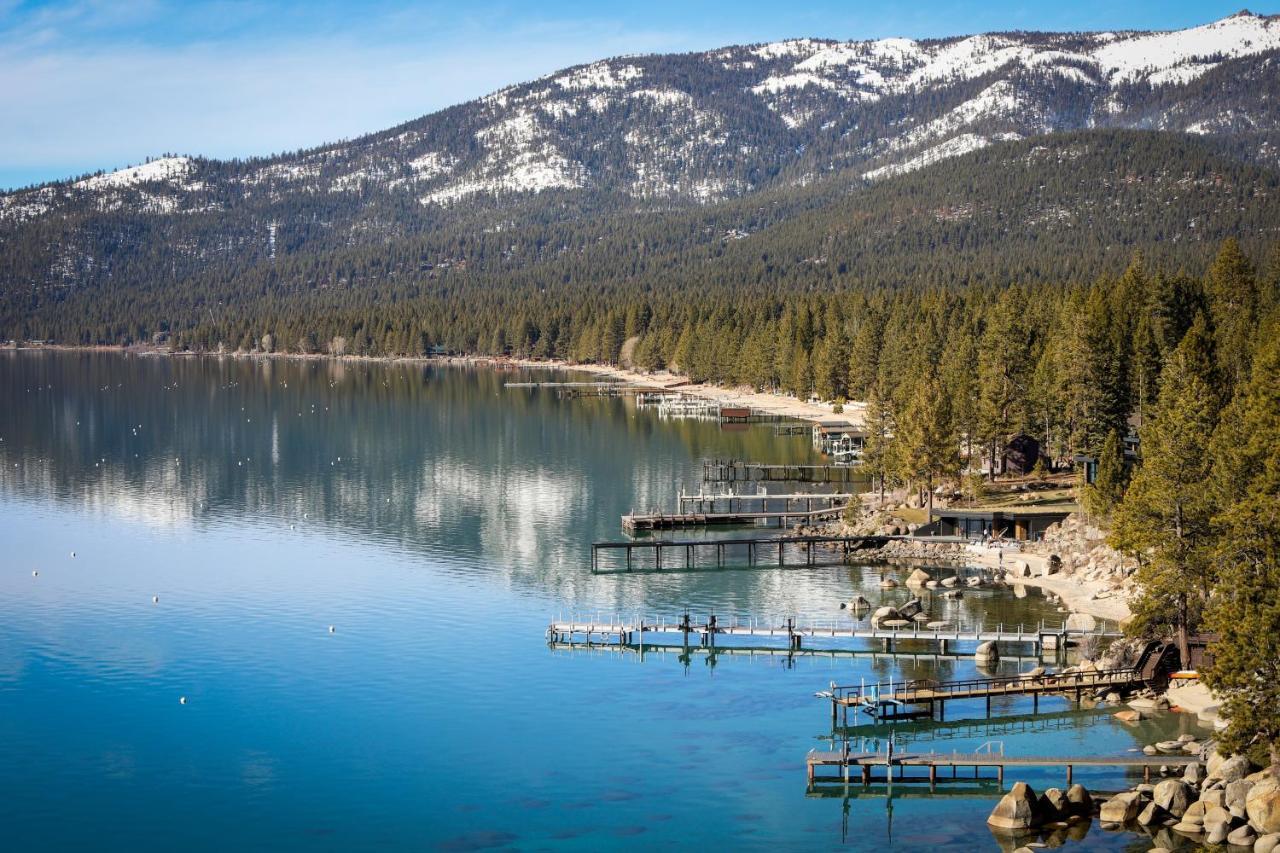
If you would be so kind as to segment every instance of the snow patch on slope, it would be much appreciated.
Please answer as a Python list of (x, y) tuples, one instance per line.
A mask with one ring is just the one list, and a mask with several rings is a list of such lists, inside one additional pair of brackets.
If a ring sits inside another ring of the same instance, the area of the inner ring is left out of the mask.
[(95, 176), (76, 182), (73, 186), (89, 190), (96, 190), (131, 187), (140, 184), (158, 181), (173, 181), (187, 176), (195, 168), (192, 160), (187, 157), (164, 157), (136, 166), (126, 168)]

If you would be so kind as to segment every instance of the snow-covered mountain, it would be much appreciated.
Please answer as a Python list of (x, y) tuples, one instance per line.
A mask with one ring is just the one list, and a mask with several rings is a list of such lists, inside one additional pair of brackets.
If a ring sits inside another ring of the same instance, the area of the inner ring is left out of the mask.
[[(171, 154), (133, 167), (0, 194), (0, 301), (21, 315), (30, 293), (39, 301), (106, 283), (144, 284), (214, 274), (229, 282), (261, 276), (271, 288), (284, 258), (293, 261), (292, 290), (381, 276), (388, 280), (434, 274), (468, 256), (477, 235), (510, 235), (483, 263), (520, 264), (584, 252), (592, 225), (622, 217), (605, 230), (625, 238), (630, 217), (705, 210), (703, 231), (742, 234), (849, 194), (875, 190), (886, 228), (916, 214), (923, 186), (947, 222), (953, 210), (979, 211), (983, 200), (950, 198), (960, 171), (938, 172), (939, 164), (1009, 148), (1011, 157), (1035, 157), (1021, 140), (1065, 132), (1102, 135), (1133, 129), (1195, 136), (1197, 147), (1148, 146), (1184, 159), (1158, 174), (1147, 161), (1130, 165), (1150, 174), (1144, 203), (1129, 202), (1117, 240), (1138, 239), (1134, 224), (1164, 211), (1158, 238), (1174, 246), (1239, 223), (1240, 199), (1271, 199), (1271, 188), (1221, 184), (1223, 163), (1262, 165), (1265, 184), (1280, 163), (1280, 18), (1241, 13), (1204, 26), (1172, 32), (1001, 33), (923, 41), (900, 39), (854, 42), (804, 39), (687, 54), (620, 57), (575, 67), (351, 141), (265, 158), (229, 161)], [(1070, 143), (1044, 149), (1059, 177), (1049, 184), (1027, 171), (1010, 199), (1027, 227), (1060, 228), (1097, 221), (1100, 192), (1135, 181), (1134, 175), (1102, 174), (1125, 159), (1111, 137), (1094, 145)], [(353, 252), (375, 260), (358, 276), (315, 270)], [(1255, 211), (1253, 229), (1270, 234), (1270, 219)], [(986, 230), (995, 235), (1006, 220), (996, 211)], [(737, 205), (722, 216), (712, 205)]]
[[(353, 195), (388, 192), (434, 208), (550, 191), (597, 191), (648, 201), (705, 202), (750, 192), (781, 182), (803, 183), (836, 169), (873, 181), (1001, 141), (1064, 130), (1127, 127), (1222, 135), (1275, 132), (1280, 126), (1280, 18), (1243, 13), (1204, 26), (1171, 32), (1001, 33), (925, 41), (898, 38), (849, 42), (803, 39), (684, 55), (623, 57), (569, 69), (348, 143), (242, 164), (170, 156), (112, 173), (0, 196), (0, 218), (10, 223), (30, 220), (88, 196), (101, 212), (130, 206), (140, 212), (178, 214), (236, 207), (251, 199), (269, 201), (291, 193)], [(1280, 156), (1269, 137), (1261, 138), (1257, 157), (1273, 163)]]

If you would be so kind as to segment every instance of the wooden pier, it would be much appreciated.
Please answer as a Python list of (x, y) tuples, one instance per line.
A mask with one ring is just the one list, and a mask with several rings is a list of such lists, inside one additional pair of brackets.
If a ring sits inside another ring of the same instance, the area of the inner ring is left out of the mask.
[(622, 529), (629, 534), (644, 530), (670, 529), (705, 526), (746, 525), (777, 525), (780, 529), (794, 523), (805, 523), (837, 517), (844, 513), (845, 505), (834, 505), (830, 507), (811, 510), (783, 511), (726, 512), (718, 513), (695, 512), (670, 514), (666, 513), (631, 514), (621, 516)]
[[(828, 550), (836, 562), (853, 551), (880, 547), (894, 539), (911, 538), (906, 536), (864, 535), (811, 535), (799, 536), (671, 540), (632, 540), (592, 543), (591, 564), (593, 573), (642, 571), (689, 570), (700, 568), (767, 565), (781, 567), (800, 565), (811, 566), (819, 564), (819, 549)], [(623, 559), (619, 565), (611, 565), (605, 556), (610, 554), (621, 554)], [(663, 557), (673, 553), (680, 556), (676, 566)], [(934, 536), (930, 541), (961, 541)]]
[(786, 481), (816, 483), (849, 483), (866, 482), (866, 477), (856, 465), (801, 465), (769, 464), (716, 460), (703, 462), (703, 481), (709, 482), (778, 481)]
[[(791, 617), (767, 621), (726, 619), (711, 615), (704, 621), (694, 621), (688, 613), (674, 619), (643, 617), (554, 621), (546, 629), (549, 643), (591, 642), (598, 637), (600, 642), (641, 647), (661, 642), (662, 637), (680, 637), (680, 646), (689, 646), (693, 636), (699, 644), (713, 647), (722, 643), (721, 638), (769, 638), (786, 640), (786, 648), (798, 650), (817, 640), (863, 640), (879, 644), (884, 652), (893, 652), (899, 642), (914, 641), (930, 644), (945, 656), (958, 643), (978, 644), (987, 641), (1019, 646), (1037, 655), (1046, 649), (1063, 649), (1071, 639), (1086, 635), (1099, 636), (1099, 632), (1068, 629), (1065, 624), (1020, 626), (974, 624), (932, 629), (917, 624), (903, 628), (860, 627), (846, 620), (804, 624)], [(924, 683), (899, 684), (894, 694), (885, 685), (835, 687), (825, 694), (835, 709), (869, 705), (869, 696), (886, 703), (904, 704), (916, 698), (923, 699)], [(1022, 680), (1023, 696), (1035, 692), (1060, 692), (1049, 687), (1056, 677), (1047, 676), (1036, 685)], [(993, 679), (989, 695), (1018, 695), (1016, 690), (997, 691), (995, 683), (1020, 679)], [(930, 683), (939, 694), (954, 691), (956, 682)], [(958, 694), (935, 697), (934, 701), (970, 697)], [(1101, 636), (1121, 636), (1117, 633), (1106, 633)]]
[[(1106, 689), (1123, 689), (1142, 684), (1144, 680), (1140, 668), (1117, 669), (1032, 676), (1025, 674), (999, 678), (970, 679), (939, 682), (930, 680), (838, 686), (834, 684), (818, 696), (831, 702), (831, 724), (834, 730), (838, 725), (848, 726), (849, 709), (860, 710), (880, 720), (944, 718), (946, 701), (985, 699), (988, 716), (993, 698), (1027, 696), (1033, 699), (1033, 709), (1038, 710), (1040, 697), (1044, 695), (1066, 695), (1079, 703), (1086, 693)], [(1064, 628), (1061, 638), (1065, 642), (1067, 634)]]
[[(654, 655), (661, 657), (673, 655), (686, 659), (695, 654), (709, 657), (780, 658), (791, 660), (798, 658), (821, 658), (842, 659), (934, 661), (945, 660), (972, 660), (972, 651), (949, 648), (945, 653), (936, 648), (892, 648), (888, 651), (874, 647), (861, 649), (840, 647), (831, 648), (753, 645), (683, 645), (678, 643), (646, 640), (642, 645), (636, 641), (638, 633), (632, 635), (632, 642), (620, 642), (615, 635), (601, 635), (599, 639), (553, 640), (547, 644), (554, 651), (594, 653), (634, 654), (643, 658)], [(1010, 651), (1001, 660), (1023, 662), (1039, 662), (1044, 659), (1041, 653)]]
[[(892, 784), (927, 782), (931, 787), (939, 782), (940, 771), (950, 770), (950, 777), (957, 778), (960, 770), (971, 771), (976, 780), (983, 769), (995, 769), (998, 784), (1003, 786), (1005, 767), (1061, 767), (1065, 769), (1067, 786), (1072, 783), (1074, 767), (1142, 768), (1145, 781), (1150, 781), (1152, 768), (1182, 768), (1199, 761), (1198, 757), (1189, 755), (1067, 756), (1015, 756), (981, 748), (973, 753), (906, 752), (897, 754), (890, 752), (856, 752), (845, 749), (834, 751), (810, 751), (806, 758), (808, 786), (826, 783), (849, 784), (853, 780), (869, 786), (878, 770), (882, 781)], [(836, 776), (819, 776), (818, 769), (832, 766), (838, 771)], [(908, 775), (907, 769), (919, 767), (925, 770), (921, 775)]]
[(728, 492), (724, 493), (699, 493), (690, 495), (682, 494), (678, 497), (679, 513), (702, 513), (764, 511), (781, 502), (785, 511), (802, 508), (807, 511), (827, 507), (842, 506), (858, 497), (858, 493), (848, 492), (826, 493), (808, 492), (771, 494), (767, 493), (743, 494)]

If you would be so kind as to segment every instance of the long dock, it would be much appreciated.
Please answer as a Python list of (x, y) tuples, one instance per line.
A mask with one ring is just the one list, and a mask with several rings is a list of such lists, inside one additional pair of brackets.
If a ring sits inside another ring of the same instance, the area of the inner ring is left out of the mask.
[[(888, 752), (814, 751), (807, 753), (806, 762), (809, 787), (823, 783), (849, 784), (853, 776), (864, 785), (871, 784), (875, 771), (879, 770), (882, 780), (890, 783), (927, 782), (932, 786), (939, 782), (939, 770), (950, 770), (952, 778), (957, 778), (959, 770), (971, 770), (976, 779), (982, 769), (996, 769), (998, 784), (1003, 785), (1005, 767), (1065, 767), (1067, 784), (1071, 785), (1074, 767), (1143, 768), (1144, 778), (1149, 781), (1152, 768), (1183, 767), (1200, 760), (1195, 756), (1186, 755), (1074, 756), (1014, 756), (992, 750), (969, 753), (908, 752), (896, 754)], [(907, 776), (907, 768), (924, 767), (928, 772), (922, 776)], [(838, 776), (820, 776), (817, 771), (825, 767), (836, 767)]]
[(763, 511), (782, 502), (784, 510), (800, 509), (809, 510), (834, 507), (838, 503), (843, 505), (858, 497), (858, 493), (848, 492), (825, 493), (811, 492), (800, 492), (771, 494), (767, 493), (715, 493), (681, 494), (678, 498), (679, 513), (702, 513)]
[[(594, 640), (551, 640), (548, 645), (554, 651), (577, 653), (594, 653), (633, 654), (643, 658), (653, 655), (662, 657), (674, 655), (690, 660), (693, 654), (708, 657), (781, 658), (793, 661), (798, 658), (820, 658), (841, 659), (937, 661), (942, 660), (972, 660), (972, 651), (892, 648), (888, 651), (875, 648), (833, 648), (803, 647), (799, 648), (759, 645), (684, 645), (671, 642), (619, 642), (616, 636), (607, 636)], [(1039, 662), (1044, 659), (1040, 653), (1012, 651), (1001, 658), (1006, 661)]]
[(795, 522), (801, 523), (838, 517), (846, 509), (842, 504), (825, 508), (793, 511), (758, 511), (710, 513), (705, 512), (628, 514), (621, 517), (622, 529), (628, 533), (646, 530), (708, 526), (777, 524), (781, 529)]
[[(671, 540), (631, 540), (593, 543), (591, 547), (592, 573), (642, 571), (660, 571), (676, 568), (690, 569), (711, 567), (771, 565), (782, 567), (789, 565), (817, 565), (818, 549), (827, 548), (836, 550), (840, 557), (861, 549), (881, 547), (890, 540), (911, 538), (904, 536), (868, 535), (812, 535), (796, 536)], [(622, 553), (621, 565), (610, 565), (604, 555)], [(673, 552), (682, 558), (676, 567), (664, 561), (664, 556)], [(933, 537), (930, 541), (962, 541), (946, 537)]]
[(1078, 703), (1086, 691), (1095, 691), (1101, 688), (1126, 688), (1144, 682), (1139, 667), (1065, 674), (1048, 674), (1032, 677), (1025, 675), (997, 678), (971, 679), (939, 682), (930, 680), (838, 686), (834, 684), (818, 696), (830, 700), (832, 728), (837, 727), (843, 713), (843, 726), (848, 726), (849, 709), (860, 710), (878, 719), (911, 719), (945, 717), (945, 702), (960, 700), (985, 699), (989, 715), (993, 697), (1031, 696), (1037, 711), (1040, 697), (1047, 694), (1073, 695)]
[(846, 483), (865, 482), (866, 476), (854, 465), (800, 465), (768, 464), (718, 460), (703, 462), (703, 482), (784, 481), (819, 483)]
[[(694, 621), (688, 613), (673, 620), (655, 617), (645, 617), (554, 621), (547, 628), (548, 641), (552, 643), (573, 643), (577, 637), (587, 644), (597, 637), (602, 641), (643, 647), (647, 635), (650, 645), (661, 642), (662, 637), (679, 637), (681, 646), (689, 646), (692, 637), (701, 645), (716, 647), (720, 637), (785, 639), (787, 648), (800, 650), (807, 641), (843, 639), (879, 642), (885, 652), (893, 651), (896, 643), (904, 641), (930, 642), (942, 654), (947, 654), (953, 643), (973, 643), (992, 642), (1021, 646), (1037, 655), (1046, 648), (1061, 649), (1073, 638), (1099, 634), (1045, 623), (1028, 626), (989, 625), (982, 623), (932, 629), (915, 625), (903, 628), (860, 627), (845, 620), (833, 620), (826, 624), (802, 624), (793, 617), (768, 621), (725, 619), (710, 614), (705, 621)], [(866, 705), (870, 696), (901, 704), (917, 698), (923, 699), (924, 684), (897, 685), (897, 693), (891, 695), (887, 685), (833, 687), (827, 694), (834, 706), (855, 707)], [(932, 683), (935, 690), (941, 692), (953, 691), (950, 683)], [(946, 695), (934, 699), (969, 698), (961, 695)], [(1046, 676), (1042, 684), (1046, 693), (1051, 678)], [(1024, 682), (1028, 690), (1041, 689)]]

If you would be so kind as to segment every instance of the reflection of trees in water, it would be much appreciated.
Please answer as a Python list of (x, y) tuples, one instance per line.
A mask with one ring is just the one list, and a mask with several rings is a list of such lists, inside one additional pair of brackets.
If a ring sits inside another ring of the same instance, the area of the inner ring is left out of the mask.
[(692, 484), (696, 459), (708, 455), (810, 462), (811, 452), (805, 439), (775, 439), (769, 426), (729, 434), (706, 422), (658, 422), (653, 412), (637, 411), (631, 398), (558, 399), (552, 390), (504, 389), (505, 382), (538, 380), (551, 374), (410, 363), (382, 364), (356, 361), (162, 357), (46, 352), (5, 353), (0, 359), (0, 459), (0, 487), (7, 492), (68, 503), (167, 526), (278, 518), (283, 523), (326, 523), (378, 541), (450, 555), (481, 555), (497, 565), (546, 585), (549, 574), (565, 576), (575, 589), (589, 539), (618, 536), (618, 516), (637, 500), (670, 502), (683, 481)]

